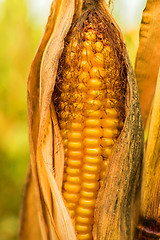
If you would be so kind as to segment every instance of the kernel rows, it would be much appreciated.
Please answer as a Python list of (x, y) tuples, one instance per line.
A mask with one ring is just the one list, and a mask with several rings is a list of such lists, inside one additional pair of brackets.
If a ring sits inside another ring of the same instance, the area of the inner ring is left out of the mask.
[[(94, 30), (89, 25), (89, 30), (82, 35), (83, 42), (79, 46), (76, 38), (71, 42), (66, 50), (65, 65), (65, 69), (62, 74), (62, 82), (60, 86), (59, 109), (59, 119), (61, 132), (63, 140), (65, 156), (64, 181), (63, 186), (63, 194), (67, 208), (71, 217), (74, 221), (77, 234), (79, 240), (92, 240), (92, 229), (95, 204), (98, 190), (104, 179), (109, 157), (115, 142), (123, 126), (123, 122), (120, 118), (118, 106), (118, 96), (120, 87), (118, 84), (119, 73), (114, 63), (114, 53), (107, 39), (103, 40), (98, 39)], [(115, 86), (113, 91), (113, 85), (116, 85), (117, 91)]]

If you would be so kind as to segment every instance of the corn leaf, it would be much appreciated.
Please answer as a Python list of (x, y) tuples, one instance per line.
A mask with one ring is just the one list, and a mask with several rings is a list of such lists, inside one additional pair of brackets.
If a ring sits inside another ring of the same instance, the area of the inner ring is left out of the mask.
[(158, 74), (158, 71), (160, 63), (160, 33), (159, 35), (160, 29), (160, 1), (156, 0), (148, 0), (146, 6), (144, 10), (140, 29), (139, 38), (139, 46), (136, 58), (135, 69), (136, 79), (137, 79), (140, 97), (140, 104), (141, 106), (144, 125), (145, 125), (149, 112), (155, 91), (156, 82)]
[[(142, 183), (141, 202), (141, 218), (146, 220), (145, 221), (151, 222), (150, 223), (150, 225), (156, 225), (158, 230), (158, 225), (160, 228), (160, 70), (159, 72), (154, 99), (150, 125), (149, 132), (147, 147), (144, 162), (144, 166)], [(154, 227), (150, 226), (152, 231), (154, 232)], [(157, 233), (157, 237), (159, 236)]]

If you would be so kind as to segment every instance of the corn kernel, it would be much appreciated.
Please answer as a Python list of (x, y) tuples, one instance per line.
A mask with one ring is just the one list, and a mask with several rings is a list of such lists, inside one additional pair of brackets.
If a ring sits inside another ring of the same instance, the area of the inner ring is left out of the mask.
[(82, 48), (84, 49), (82, 50), (81, 55), (82, 59), (90, 61), (93, 59), (94, 55), (93, 51), (86, 48)]
[(87, 62), (89, 61), (83, 60), (80, 62), (80, 66), (83, 71), (85, 71), (89, 72), (91, 68), (91, 65)]
[(106, 76), (106, 72), (104, 68), (100, 67), (92, 67), (90, 71), (90, 74), (91, 78), (99, 77), (97, 78), (101, 77), (99, 78), (104, 78)]
[(102, 52), (103, 48), (103, 43), (99, 41), (95, 43), (94, 48), (95, 46), (95, 51), (98, 52)]
[(87, 50), (92, 50), (93, 49), (92, 46), (92, 44), (93, 46), (92, 41), (84, 41), (83, 44), (84, 48), (89, 49)]
[(88, 72), (84, 71), (80, 73), (78, 79), (79, 77), (79, 81), (82, 82), (87, 82), (90, 78), (90, 76)]
[(101, 53), (96, 53), (92, 61), (93, 65), (93, 66), (98, 67), (103, 67), (104, 65), (104, 55)]
[(96, 35), (94, 31), (89, 31), (85, 33), (85, 39), (93, 41), (97, 40), (96, 39)]

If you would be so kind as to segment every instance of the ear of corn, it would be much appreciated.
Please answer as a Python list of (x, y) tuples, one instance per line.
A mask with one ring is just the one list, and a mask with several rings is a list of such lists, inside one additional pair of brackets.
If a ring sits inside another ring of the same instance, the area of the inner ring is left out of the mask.
[[(52, 5), (51, 12), (42, 40), (31, 67), (28, 83), (28, 108), (31, 169), (33, 180), (33, 191), (28, 191), (29, 187), (26, 187), (21, 220), (21, 228), (20, 239), (25, 240), (29, 238), (38, 239), (40, 235), (43, 240), (50, 239), (62, 239), (71, 240), (82, 239), (108, 239), (112, 240), (131, 239), (134, 234), (131, 228), (132, 223), (131, 218), (135, 198), (139, 181), (143, 144), (143, 133), (136, 86), (132, 70), (127, 57), (123, 39), (120, 30), (111, 15), (105, 1), (91, 0), (64, 0), (54, 0)], [(32, 202), (27, 200), (33, 195), (36, 207), (29, 209)], [(37, 228), (32, 224), (35, 212)], [(125, 99), (126, 79), (128, 83)], [(57, 85), (54, 84), (57, 76)], [(124, 100), (126, 109), (124, 113)], [(119, 134), (123, 125), (123, 131)], [(75, 30), (73, 26), (77, 23)], [(125, 124), (123, 124), (125, 115)], [(55, 112), (56, 107), (57, 117)]]
[(75, 224), (75, 228), (77, 233), (78, 239), (83, 240), (92, 239), (92, 230), (94, 210), (98, 191), (103, 182), (105, 176), (105, 172), (112, 149), (116, 140), (119, 135), (123, 125), (124, 109), (124, 100), (121, 98), (120, 93), (123, 95), (125, 91), (120, 75), (120, 69), (117, 69), (115, 53), (108, 39), (101, 34), (98, 34), (97, 30), (98, 26), (93, 25), (90, 19), (87, 19), (82, 30), (81, 42), (78, 41), (77, 37), (74, 37), (75, 29), (71, 32), (71, 38), (68, 45), (64, 50), (65, 54), (63, 69), (61, 75), (61, 80), (57, 83), (59, 90), (58, 102), (57, 104), (59, 120), (64, 147), (65, 157), (65, 164), (63, 188), (63, 194), (66, 205)]

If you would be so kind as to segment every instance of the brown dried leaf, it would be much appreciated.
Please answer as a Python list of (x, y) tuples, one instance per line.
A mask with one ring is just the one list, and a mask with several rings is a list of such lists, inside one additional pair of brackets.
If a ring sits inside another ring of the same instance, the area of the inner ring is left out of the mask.
[(140, 35), (139, 46), (136, 59), (135, 70), (136, 77), (138, 84), (139, 91), (140, 97), (140, 102), (141, 106), (144, 125), (145, 125), (151, 104), (154, 95), (159, 66), (160, 64), (160, 33), (159, 35), (160, 29), (160, 1), (156, 0), (148, 0), (145, 8), (143, 14), (140, 30)]
[[(52, 2), (51, 11), (41, 43), (32, 64), (28, 80), (28, 89), (27, 87), (28, 95), (28, 117), (29, 129), (30, 151), (33, 182), (36, 189), (36, 200), (38, 208), (39, 220), (39, 225), (42, 233), (43, 239), (57, 239), (58, 236), (62, 239), (76, 239), (75, 233), (69, 216), (58, 187), (60, 188), (62, 179), (58, 180), (59, 175), (62, 178), (63, 168), (56, 170), (57, 167), (55, 163), (55, 172), (53, 169), (53, 133), (57, 134), (56, 127), (52, 121), (50, 113), (51, 109), (50, 108), (51, 97), (53, 90), (59, 56), (60, 56), (62, 51), (65, 37), (69, 29), (74, 13), (74, 1), (66, 0)], [(24, 224), (21, 223), (22, 231), (24, 228)], [(61, 146), (61, 156), (63, 153)], [(57, 174), (61, 170), (61, 175)], [(31, 218), (29, 222), (33, 222)], [(58, 151), (55, 148), (55, 153)], [(54, 178), (56, 174), (58, 177)]]
[(146, 219), (153, 219), (160, 224), (160, 72), (159, 70), (159, 75), (157, 81), (156, 90), (154, 98), (153, 107), (151, 118), (151, 121), (149, 131), (149, 135), (144, 163), (144, 168), (142, 185), (141, 204), (141, 216)]
[[(28, 239), (37, 239), (42, 240), (42, 237), (40, 227), (38, 220), (38, 210), (37, 212), (38, 207), (36, 202), (35, 193), (32, 175), (31, 172), (31, 168), (29, 165), (29, 170), (27, 176), (27, 180), (25, 186), (23, 199), (24, 199), (23, 205), (23, 209), (21, 209), (22, 214), (21, 215), (21, 227), (19, 235), (19, 238), (23, 240)], [(31, 220), (32, 218), (32, 222)]]

